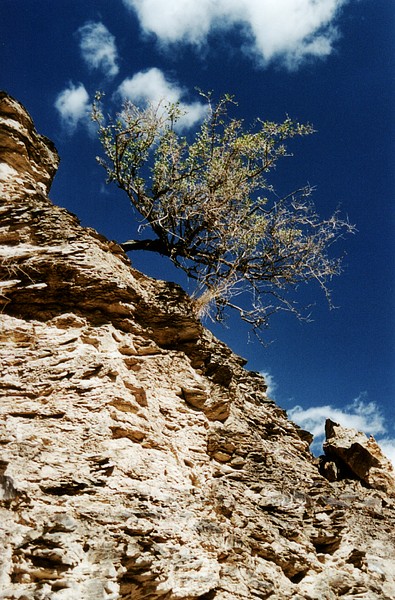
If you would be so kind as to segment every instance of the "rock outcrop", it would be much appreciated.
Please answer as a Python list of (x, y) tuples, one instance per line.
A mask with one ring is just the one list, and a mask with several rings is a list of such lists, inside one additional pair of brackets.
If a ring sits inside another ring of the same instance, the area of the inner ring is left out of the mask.
[(395, 474), (392, 464), (383, 454), (379, 446), (372, 436), (368, 438), (363, 432), (358, 432), (353, 429), (346, 428), (328, 419), (325, 426), (326, 438), (324, 445), (325, 456), (322, 461), (323, 474), (330, 472), (334, 475), (328, 477), (333, 480), (341, 479), (348, 475), (356, 477), (365, 483), (367, 487), (382, 490), (390, 496), (395, 498)]
[(93, 230), (81, 227), (76, 217), (51, 203), (46, 195), (59, 160), (51, 142), (37, 134), (25, 108), (5, 94), (0, 94), (0, 361), (0, 600), (233, 600), (270, 598), (275, 600), (390, 599), (395, 597), (395, 504), (385, 487), (350, 478), (327, 481), (309, 450), (311, 436), (289, 421), (286, 415), (267, 395), (263, 378), (244, 369), (244, 363), (196, 321), (192, 302), (177, 285), (150, 279), (133, 269), (122, 249)]

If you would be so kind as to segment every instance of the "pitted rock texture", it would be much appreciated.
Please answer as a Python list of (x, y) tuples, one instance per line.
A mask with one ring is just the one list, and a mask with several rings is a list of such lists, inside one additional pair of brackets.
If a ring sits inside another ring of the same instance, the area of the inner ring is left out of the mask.
[(309, 450), (311, 436), (289, 421), (286, 415), (267, 395), (263, 378), (244, 369), (244, 363), (196, 321), (192, 302), (178, 286), (150, 279), (133, 269), (121, 248), (90, 229), (82, 228), (75, 217), (51, 203), (46, 193), (58, 161), (53, 145), (35, 132), (30, 117), (19, 103), (4, 94), (0, 95), (0, 184), (1, 188), (0, 257), (0, 600), (213, 600), (276, 599), (281, 600), (388, 599), (395, 598), (395, 501), (382, 489), (369, 488), (356, 478), (327, 481)]

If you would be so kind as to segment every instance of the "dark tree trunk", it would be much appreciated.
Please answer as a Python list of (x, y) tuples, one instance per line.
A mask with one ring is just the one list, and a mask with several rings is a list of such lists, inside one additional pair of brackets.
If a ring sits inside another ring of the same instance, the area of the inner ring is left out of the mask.
[(162, 240), (158, 239), (146, 239), (144, 240), (129, 240), (125, 242), (120, 244), (123, 250), (126, 252), (137, 250), (142, 250), (156, 252), (166, 256), (170, 256), (170, 252), (168, 247)]

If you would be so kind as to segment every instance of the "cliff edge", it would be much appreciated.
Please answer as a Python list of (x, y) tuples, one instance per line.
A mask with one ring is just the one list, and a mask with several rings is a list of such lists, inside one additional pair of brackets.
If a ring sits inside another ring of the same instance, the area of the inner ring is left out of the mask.
[(22, 104), (0, 92), (0, 499), (0, 600), (236, 600), (269, 598), (274, 600), (395, 599), (395, 483), (391, 466), (381, 459), (379, 450), (357, 438), (365, 459), (373, 447), (375, 459), (364, 469), (352, 469), (361, 460), (336, 441), (336, 424), (328, 424), (328, 456), (320, 465), (309, 452), (310, 434), (299, 429), (267, 395), (263, 378), (244, 369), (244, 363), (196, 320), (191, 299), (175, 284), (153, 280), (136, 271), (120, 247), (91, 229), (81, 227), (76, 216), (52, 204), (47, 194), (59, 161), (54, 145), (35, 131), (34, 124)]

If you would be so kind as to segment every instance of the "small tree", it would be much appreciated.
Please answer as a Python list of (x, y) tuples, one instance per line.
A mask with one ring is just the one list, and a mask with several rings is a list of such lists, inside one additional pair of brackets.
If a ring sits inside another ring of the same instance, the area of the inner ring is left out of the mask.
[(106, 159), (98, 158), (99, 163), (106, 169), (108, 182), (115, 181), (127, 194), (134, 208), (155, 237), (146, 239), (130, 240), (121, 245), (127, 251), (142, 249), (162, 253), (197, 282), (196, 305), (201, 312), (209, 305), (215, 318), (222, 321), (226, 307), (234, 309), (256, 329), (266, 326), (270, 315), (282, 309), (292, 311), (302, 318), (302, 312), (287, 293), (302, 282), (317, 281), (330, 303), (328, 281), (341, 271), (340, 259), (329, 258), (328, 249), (343, 233), (354, 231), (354, 227), (336, 213), (326, 220), (320, 220), (310, 199), (312, 189), (309, 185), (279, 198), (266, 178), (281, 157), (289, 156), (285, 143), (292, 138), (313, 133), (312, 127), (294, 122), (289, 117), (279, 124), (258, 119), (251, 129), (244, 130), (242, 120), (229, 117), (229, 105), (234, 104), (233, 97), (225, 96), (214, 106), (210, 95), (205, 95), (207, 102), (207, 116), (191, 142), (179, 132), (181, 113), (177, 104), (148, 106), (142, 109), (128, 101), (115, 119), (105, 123), (98, 94), (91, 117), (97, 122)]

